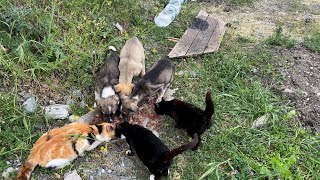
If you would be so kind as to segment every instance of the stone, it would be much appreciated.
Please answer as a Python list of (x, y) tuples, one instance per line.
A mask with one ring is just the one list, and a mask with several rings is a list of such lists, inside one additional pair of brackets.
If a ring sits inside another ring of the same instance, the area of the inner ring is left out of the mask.
[(269, 120), (269, 115), (267, 114), (265, 115), (264, 115), (260, 117), (253, 122), (252, 128), (258, 128), (264, 126), (266, 123), (267, 125), (268, 118)]
[(68, 105), (58, 104), (54, 104), (56, 105), (52, 105), (45, 107), (45, 116), (46, 118), (57, 119), (65, 119), (67, 118), (69, 114), (68, 112), (70, 108), (70, 106)]
[(191, 71), (189, 72), (191, 77), (194, 78), (198, 75), (197, 74), (195, 71)]
[(69, 172), (64, 175), (64, 180), (82, 180), (82, 179), (78, 173), (77, 174), (76, 170), (72, 170), (74, 171)]
[(14, 171), (14, 168), (10, 167), (9, 168), (2, 172), (2, 178), (3, 176), (5, 180), (6, 179), (9, 178), (10, 174), (10, 173)]
[(179, 77), (180, 76), (183, 76), (184, 74), (184, 70), (183, 72), (182, 70), (178, 72)]
[(55, 105), (56, 104), (55, 101), (51, 100), (49, 100), (49, 104), (51, 105)]
[(36, 98), (34, 96), (30, 96), (22, 105), (22, 107), (27, 113), (31, 113), (35, 112), (36, 108)]

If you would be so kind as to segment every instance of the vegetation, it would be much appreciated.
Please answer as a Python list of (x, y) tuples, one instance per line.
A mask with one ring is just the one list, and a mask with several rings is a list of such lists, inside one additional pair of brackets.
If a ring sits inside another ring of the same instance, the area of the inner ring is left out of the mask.
[(320, 53), (320, 34), (318, 31), (317, 33), (313, 33), (312, 36), (308, 37), (305, 37), (303, 45), (308, 49), (311, 51), (317, 52)]
[(289, 38), (291, 37), (283, 33), (283, 28), (281, 26), (277, 26), (273, 35), (268, 38), (267, 38), (266, 42), (268, 45), (275, 46), (280, 46), (286, 48), (290, 48), (294, 47), (295, 43), (296, 42), (292, 39)]
[[(2, 0), (0, 4), (0, 81), (0, 152), (0, 172), (11, 166), (5, 162), (14, 160), (19, 156), (23, 162), (32, 145), (41, 134), (54, 126), (58, 126), (64, 123), (45, 119), (40, 108), (34, 113), (26, 114), (20, 107), (19, 92), (28, 89), (35, 89), (46, 84), (49, 91), (62, 96), (68, 96), (73, 86), (92, 93), (85, 98), (90, 107), (93, 103), (93, 72), (104, 61), (106, 49), (111, 45), (120, 50), (126, 39), (138, 35), (145, 47), (147, 68), (169, 52), (174, 43), (167, 41), (165, 37), (180, 37), (200, 8), (195, 3), (187, 3), (184, 7), (174, 23), (167, 28), (160, 28), (148, 19), (163, 8), (165, 1), (156, 2), (133, 0), (102, 0), (38, 1), (34, 0), (13, 2), (8, 0)], [(265, 178), (302, 179), (315, 179), (319, 177), (320, 161), (320, 134), (312, 134), (295, 120), (296, 113), (292, 108), (287, 106), (287, 102), (272, 92), (269, 87), (264, 87), (256, 74), (267, 75), (271, 67), (272, 54), (269, 50), (274, 46), (293, 47), (295, 42), (282, 32), (282, 28), (278, 26), (275, 32), (267, 41), (268, 47), (249, 38), (236, 36), (230, 27), (218, 52), (197, 58), (187, 58), (175, 61), (178, 71), (195, 71), (197, 76), (191, 76), (187, 73), (175, 76), (173, 88), (180, 88), (175, 96), (204, 108), (204, 98), (206, 90), (212, 90), (215, 104), (214, 127), (204, 134), (202, 144), (198, 151), (186, 153), (176, 159), (171, 172), (180, 174), (181, 179), (197, 179), (201, 177), (205, 179), (261, 179)], [(177, 129), (172, 128), (172, 121), (168, 119), (169, 126), (165, 128), (167, 136), (162, 138), (171, 147), (181, 143), (174, 140)], [(319, 33), (311, 38), (305, 38), (305, 47), (319, 52)], [(256, 129), (251, 127), (252, 123), (261, 116), (269, 117), (266, 126)], [(84, 113), (87, 109), (78, 110), (79, 103), (75, 102), (73, 113)], [(125, 28), (125, 33), (120, 33), (115, 26), (117, 22)], [(250, 2), (241, 0), (234, 3)], [(43, 173), (51, 173), (54, 171), (47, 170)], [(41, 171), (36, 169), (35, 175)]]

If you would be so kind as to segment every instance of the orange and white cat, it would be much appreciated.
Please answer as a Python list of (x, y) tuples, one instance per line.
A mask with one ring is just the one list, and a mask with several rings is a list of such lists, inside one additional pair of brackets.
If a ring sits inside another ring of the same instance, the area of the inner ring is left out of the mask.
[(37, 165), (47, 168), (62, 168), (68, 165), (75, 159), (79, 156), (84, 156), (84, 151), (89, 151), (93, 149), (103, 142), (107, 142), (113, 139), (116, 139), (115, 132), (115, 126), (111, 124), (107, 123), (103, 123), (96, 125), (91, 125), (80, 123), (75, 122), (75, 123), (68, 124), (60, 128), (56, 128), (49, 131), (42, 135), (33, 146), (29, 155), (24, 165), (20, 168), (17, 179), (20, 180), (25, 180), (29, 179), (32, 172)]

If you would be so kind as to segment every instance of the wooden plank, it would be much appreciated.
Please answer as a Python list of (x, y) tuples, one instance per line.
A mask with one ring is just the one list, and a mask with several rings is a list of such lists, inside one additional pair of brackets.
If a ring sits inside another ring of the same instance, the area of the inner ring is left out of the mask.
[(213, 51), (217, 51), (223, 38), (224, 32), (225, 34), (226, 27), (226, 23), (220, 20), (216, 20), (218, 21), (218, 23), (215, 30), (212, 35), (204, 51), (204, 53), (213, 52)]
[(197, 36), (192, 43), (187, 53), (186, 52), (187, 57), (189, 55), (196, 55), (203, 54), (204, 51), (211, 37), (215, 30), (216, 26), (218, 22), (217, 20), (209, 16), (206, 21), (206, 22), (208, 25), (207, 29), (205, 29), (199, 32)]
[[(171, 51), (168, 56), (171, 58), (185, 56), (193, 41), (195, 39), (199, 32), (199, 30), (197, 29), (188, 28), (178, 42)], [(196, 17), (200, 19), (205, 20), (207, 19), (208, 15), (207, 13), (201, 10)]]

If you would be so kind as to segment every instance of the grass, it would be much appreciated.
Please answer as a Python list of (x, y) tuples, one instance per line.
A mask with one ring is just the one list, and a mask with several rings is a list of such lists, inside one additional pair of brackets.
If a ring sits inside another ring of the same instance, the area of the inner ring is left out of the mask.
[[(9, 167), (6, 161), (14, 161), (18, 156), (24, 161), (32, 145), (42, 133), (55, 126), (60, 126), (64, 123), (45, 119), (41, 108), (31, 115), (21, 111), (18, 93), (27, 88), (37, 90), (45, 84), (50, 92), (62, 97), (72, 95), (72, 89), (77, 88), (88, 92), (84, 100), (91, 106), (93, 102), (93, 88), (94, 80), (92, 74), (103, 61), (107, 47), (113, 44), (119, 51), (127, 38), (138, 36), (145, 46), (147, 70), (157, 60), (166, 55), (175, 44), (164, 38), (167, 37), (180, 37), (200, 8), (196, 3), (186, 3), (175, 22), (167, 28), (158, 28), (148, 18), (161, 10), (166, 3), (165, 1), (154, 2), (133, 0), (123, 0), (65, 1), (61, 2), (53, 0), (49, 2), (38, 2), (34, 1), (22, 2), (0, 1), (0, 44), (12, 50), (8, 53), (0, 51), (0, 77), (4, 91), (0, 91), (0, 172)], [(214, 127), (204, 134), (203, 143), (197, 152), (189, 152), (177, 157), (171, 171), (173, 176), (179, 176), (183, 179), (197, 179), (202, 176), (206, 179), (261, 179), (265, 178), (302, 179), (315, 179), (319, 177), (319, 134), (313, 135), (296, 121), (292, 110), (285, 100), (272, 93), (269, 87), (264, 87), (253, 73), (257, 70), (263, 74), (272, 70), (271, 60), (273, 56), (269, 50), (272, 46), (292, 47), (294, 42), (278, 27), (274, 35), (266, 41), (271, 46), (265, 47), (263, 43), (258, 43), (247, 37), (239, 37), (228, 31), (218, 53), (204, 55), (199, 58), (186, 58), (175, 61), (177, 71), (195, 71), (197, 75), (193, 78), (187, 72), (182, 76), (176, 75), (173, 86), (179, 88), (176, 96), (203, 108), (205, 92), (210, 88), (214, 97), (216, 109), (214, 120)], [(182, 142), (175, 141), (176, 132), (183, 133), (173, 128), (173, 122), (169, 118), (162, 139), (171, 147), (176, 146)], [(250, 128), (253, 122), (263, 115), (269, 115), (268, 126), (258, 129)], [(72, 113), (83, 113), (87, 108), (80, 108), (77, 100), (72, 107)], [(34, 174), (52, 174), (52, 171), (38, 168)], [(115, 27), (115, 23), (121, 24), (126, 31), (121, 35)], [(70, 166), (57, 172), (63, 173), (71, 169)], [(233, 1), (239, 5), (249, 1)], [(318, 43), (310, 39), (304, 41)], [(72, 168), (78, 168), (74, 164)]]
[(274, 46), (280, 46), (286, 48), (290, 48), (294, 47), (295, 43), (296, 42), (292, 39), (289, 38), (291, 37), (283, 33), (283, 29), (279, 24), (276, 28), (274, 33), (273, 34), (273, 35), (266, 39), (266, 43), (269, 45)]
[(311, 51), (320, 53), (320, 33), (318, 32), (314, 33), (313, 32), (312, 36), (309, 37), (305, 37), (303, 45), (308, 49)]

